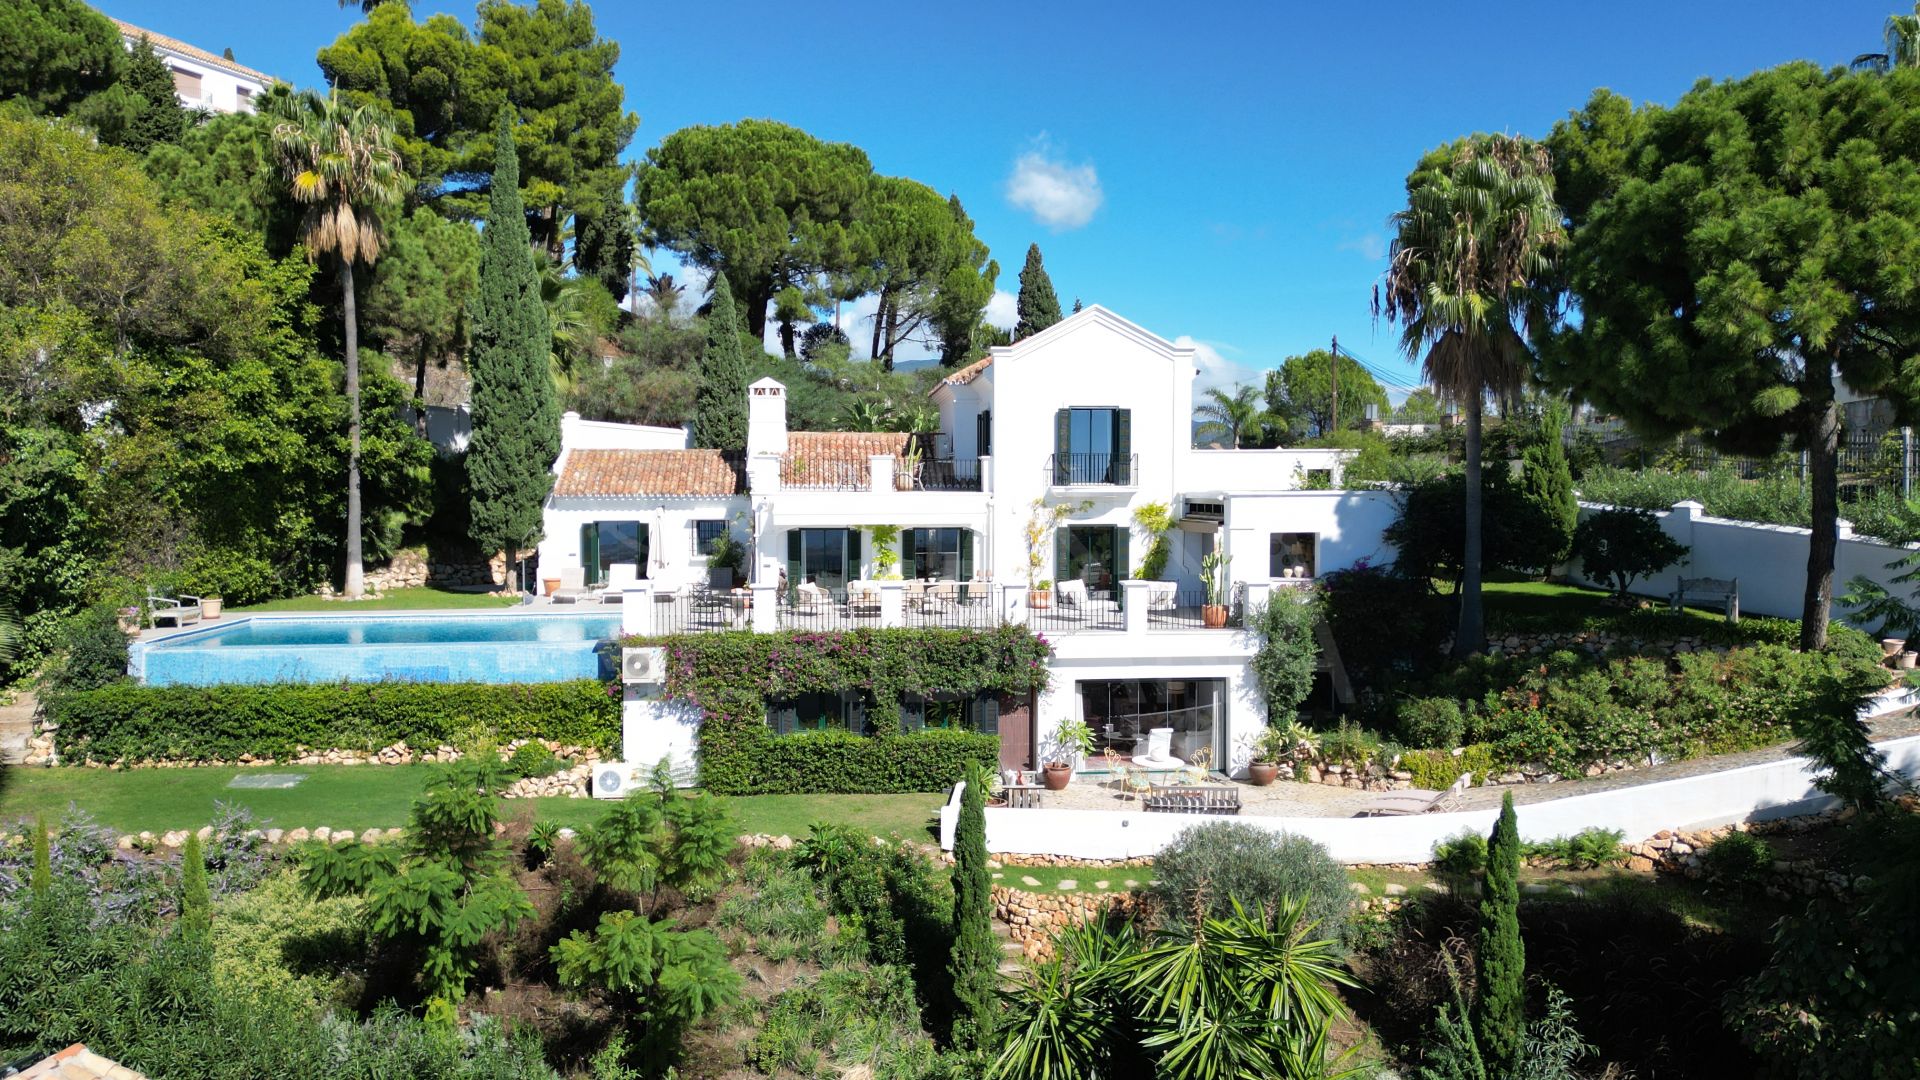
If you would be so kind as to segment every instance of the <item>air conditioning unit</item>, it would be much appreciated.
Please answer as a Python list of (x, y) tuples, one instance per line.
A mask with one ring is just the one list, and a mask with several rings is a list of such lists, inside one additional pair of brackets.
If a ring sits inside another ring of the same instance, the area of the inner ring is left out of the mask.
[(626, 762), (603, 762), (593, 770), (590, 794), (596, 799), (617, 799), (626, 797), (630, 790), (644, 785), (636, 767)]
[(666, 653), (663, 647), (622, 648), (621, 663), (622, 682), (628, 684), (663, 684), (666, 678)]

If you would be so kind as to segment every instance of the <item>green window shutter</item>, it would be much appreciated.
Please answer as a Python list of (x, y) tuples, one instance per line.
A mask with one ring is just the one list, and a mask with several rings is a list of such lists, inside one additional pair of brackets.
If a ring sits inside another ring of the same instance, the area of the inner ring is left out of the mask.
[(1115, 589), (1116, 595), (1122, 591), (1118, 582), (1131, 577), (1132, 566), (1130, 560), (1130, 529), (1125, 526), (1114, 526), (1114, 541), (1113, 539)]
[(802, 583), (802, 552), (803, 542), (802, 531), (795, 529), (787, 532), (788, 597), (789, 603), (795, 598), (798, 585)]
[(1056, 413), (1055, 436), (1055, 463), (1053, 479), (1055, 483), (1065, 483), (1072, 474), (1067, 455), (1071, 452), (1071, 418), (1069, 409), (1058, 409)]
[(639, 579), (645, 579), (649, 578), (650, 554), (650, 535), (649, 526), (642, 522), (633, 522), (636, 533), (636, 574)]
[(1114, 457), (1112, 482), (1122, 484), (1131, 484), (1137, 481), (1130, 475), (1131, 437), (1130, 409), (1115, 410), (1113, 426), (1113, 451)]
[(900, 535), (900, 571), (903, 579), (911, 580), (917, 578), (917, 545), (919, 529), (904, 529)]
[(902, 732), (908, 734), (925, 731), (925, 704), (923, 699), (916, 695), (904, 696), (900, 703), (901, 727)]
[(868, 734), (867, 727), (868, 706), (865, 697), (856, 693), (841, 692), (841, 713), (846, 730), (855, 734)]
[(959, 532), (958, 577), (961, 582), (970, 581), (973, 575), (974, 554), (973, 549), (974, 542), (972, 530), (962, 529)]
[(997, 693), (982, 690), (976, 693), (971, 703), (971, 729), (977, 733), (999, 735), (999, 702)]
[(580, 527), (580, 557), (583, 568), (583, 584), (590, 586), (600, 584), (598, 529), (597, 523), (588, 522)]
[(1056, 582), (1067, 580), (1070, 573), (1070, 529), (1064, 526), (1057, 529), (1055, 536), (1055, 560), (1053, 578)]
[(848, 583), (861, 578), (861, 532), (857, 529), (847, 529), (846, 534), (846, 566), (845, 575)]
[(976, 457), (986, 457), (991, 455), (991, 410), (984, 410), (976, 416)]
[(793, 701), (775, 703), (770, 706), (768, 724), (776, 735), (794, 734), (798, 726), (798, 711)]

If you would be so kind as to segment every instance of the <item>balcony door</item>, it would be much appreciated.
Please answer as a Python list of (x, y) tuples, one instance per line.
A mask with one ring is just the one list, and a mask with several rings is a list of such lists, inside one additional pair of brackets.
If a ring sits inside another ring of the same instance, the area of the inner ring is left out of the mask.
[(904, 578), (964, 581), (971, 579), (973, 564), (973, 534), (971, 530), (956, 528), (910, 528), (902, 531), (900, 545), (901, 573)]
[(1056, 411), (1053, 481), (1056, 485), (1129, 485), (1133, 483), (1131, 464), (1130, 410), (1110, 408), (1067, 408)]
[(585, 585), (598, 585), (608, 581), (608, 567), (618, 563), (634, 563), (638, 578), (648, 577), (649, 534), (647, 524), (635, 521), (595, 521), (581, 526), (580, 552)]
[(1085, 582), (1089, 593), (1112, 594), (1117, 588), (1117, 581), (1129, 575), (1128, 529), (1116, 526), (1065, 526), (1056, 531), (1055, 573), (1057, 581), (1079, 580)]

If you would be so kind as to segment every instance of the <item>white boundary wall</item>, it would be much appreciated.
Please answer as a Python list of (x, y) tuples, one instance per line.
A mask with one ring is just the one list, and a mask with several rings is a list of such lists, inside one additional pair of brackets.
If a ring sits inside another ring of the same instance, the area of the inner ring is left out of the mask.
[[(1698, 502), (1682, 501), (1669, 510), (1654, 512), (1664, 532), (1690, 549), (1686, 559), (1651, 579), (1635, 582), (1637, 592), (1664, 599), (1676, 588), (1678, 577), (1738, 578), (1742, 613), (1798, 619), (1803, 603), (1811, 530), (1708, 516)], [(1892, 582), (1899, 572), (1886, 566), (1920, 544), (1903, 547), (1853, 535), (1850, 524), (1841, 521), (1835, 559), (1835, 594), (1845, 591), (1845, 582), (1862, 574), (1904, 597), (1913, 587)], [(1604, 583), (1587, 578), (1576, 560), (1568, 569), (1573, 580), (1604, 587)], [(1581, 502), (1583, 518), (1614, 507), (1604, 504)], [(1836, 603), (1834, 616), (1845, 616)]]
[[(1195, 815), (1056, 809), (988, 808), (985, 812), (989, 852), (1116, 859), (1155, 855), (1186, 827), (1223, 820), (1306, 837), (1323, 845), (1341, 863), (1414, 863), (1430, 861), (1434, 844), (1464, 831), (1488, 834), (1499, 813), (1493, 810), (1397, 817), (1345, 818)], [(1835, 801), (1813, 787), (1809, 762), (1803, 758), (1791, 758), (1731, 770), (1523, 805), (1516, 811), (1521, 838), (1535, 842), (1594, 828), (1620, 830), (1629, 841), (1639, 841), (1663, 829), (1695, 828), (1808, 814), (1829, 807)], [(1920, 735), (1877, 744), (1894, 771), (1920, 778)], [(940, 811), (941, 847), (951, 850), (959, 812), (960, 784)]]

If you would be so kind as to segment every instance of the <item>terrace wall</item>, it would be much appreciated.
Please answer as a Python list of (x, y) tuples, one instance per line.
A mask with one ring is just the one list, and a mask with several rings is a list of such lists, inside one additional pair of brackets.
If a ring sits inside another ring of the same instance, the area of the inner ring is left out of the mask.
[[(1189, 815), (1095, 810), (988, 808), (985, 812), (988, 851), (1101, 859), (1120, 859), (1154, 855), (1190, 826), (1215, 821), (1234, 821), (1256, 828), (1306, 837), (1324, 845), (1336, 860), (1346, 864), (1417, 863), (1430, 861), (1434, 843), (1465, 831), (1487, 834), (1499, 813), (1494, 809), (1402, 817), (1346, 818)], [(1729, 770), (1523, 805), (1518, 812), (1518, 827), (1524, 841), (1542, 841), (1592, 828), (1617, 829), (1630, 838), (1651, 836), (1663, 829), (1689, 829), (1810, 814), (1834, 806), (1834, 800), (1813, 786), (1812, 766), (1805, 758), (1791, 758)], [(1920, 735), (1878, 744), (1894, 771), (1920, 778)], [(958, 784), (940, 814), (942, 847), (951, 850), (959, 809), (960, 788)]]
[[(1649, 581), (1636, 583), (1641, 594), (1663, 598), (1675, 589), (1679, 577), (1739, 578), (1741, 612), (1797, 619), (1802, 612), (1810, 529), (1734, 520), (1706, 515), (1701, 504), (1687, 500), (1656, 514), (1664, 532), (1691, 549), (1685, 560)], [(1843, 592), (1846, 581), (1859, 574), (1904, 597), (1913, 587), (1892, 581), (1900, 572), (1887, 566), (1920, 545), (1898, 546), (1852, 535), (1851, 526), (1842, 521), (1835, 559), (1835, 593)], [(1569, 566), (1569, 576), (1575, 581), (1605, 587), (1585, 576), (1577, 560)], [(1605, 504), (1582, 502), (1582, 518), (1614, 508)], [(1837, 618), (1846, 612), (1836, 603), (1833, 613)]]

